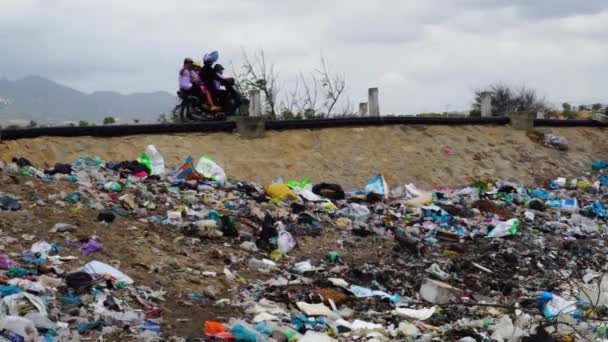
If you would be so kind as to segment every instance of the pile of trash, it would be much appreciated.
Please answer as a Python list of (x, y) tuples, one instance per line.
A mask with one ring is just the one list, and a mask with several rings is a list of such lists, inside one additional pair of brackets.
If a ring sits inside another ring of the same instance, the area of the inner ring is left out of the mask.
[[(95, 234), (82, 235), (81, 228), (68, 222), (54, 222), (46, 239), (35, 236), (12, 237), (10, 227), (0, 222), (0, 293), (0, 341), (71, 341), (105, 336), (121, 340), (158, 341), (162, 340), (285, 341), (563, 341), (608, 339), (607, 217), (608, 161), (594, 162), (588, 175), (575, 179), (557, 178), (532, 187), (502, 180), (483, 179), (462, 188), (437, 187), (426, 192), (409, 183), (390, 188), (381, 173), (359, 189), (351, 190), (331, 183), (277, 179), (267, 186), (229, 179), (221, 166), (209, 156), (187, 157), (176, 169), (167, 167), (159, 150), (149, 145), (136, 160), (115, 162), (88, 155), (45, 171), (21, 157), (0, 166), (0, 184), (13, 184), (0, 188), (0, 216), (36, 213), (39, 208), (94, 217), (98, 229), (110, 229), (118, 223), (141, 224), (150, 230), (144, 233), (176, 244), (182, 257), (201, 258), (214, 265), (214, 271), (182, 266), (178, 260), (152, 265), (146, 270), (152, 279), (165, 268), (203, 288), (178, 303), (167, 303), (167, 293), (188, 292), (188, 288), (165, 287), (137, 282), (123, 268), (132, 256), (105, 262), (98, 260), (109, 246)], [(195, 322), (196, 331), (180, 331), (179, 322), (197, 320), (197, 316), (167, 319), (167, 305), (193, 305), (230, 314)], [(27, 250), (11, 251), (18, 238), (33, 242)], [(26, 188), (18, 194), (6, 189)]]

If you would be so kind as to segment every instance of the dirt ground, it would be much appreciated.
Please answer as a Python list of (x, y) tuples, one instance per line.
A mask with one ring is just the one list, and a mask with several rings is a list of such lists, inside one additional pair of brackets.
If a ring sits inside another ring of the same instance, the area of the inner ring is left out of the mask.
[(496, 178), (532, 183), (539, 177), (578, 175), (589, 168), (591, 161), (608, 157), (608, 144), (605, 139), (605, 128), (553, 128), (540, 130), (567, 137), (570, 147), (569, 151), (563, 152), (534, 143), (523, 131), (517, 131), (505, 126), (385, 126), (387, 127), (339, 128), (308, 130), (269, 131), (263, 139), (243, 140), (236, 134), (220, 133), (198, 134), (149, 135), (108, 138), (81, 137), (77, 138), (49, 137), (0, 142), (0, 159), (6, 161), (15, 156), (26, 157), (39, 166), (51, 166), (56, 162), (71, 162), (83, 154), (96, 154), (110, 161), (134, 160), (148, 144), (154, 144), (164, 156), (168, 165), (176, 166), (188, 155), (198, 158), (204, 154), (210, 155), (223, 166), (228, 176), (235, 179), (267, 183), (276, 178), (295, 179), (312, 178), (313, 182), (333, 182), (341, 184), (347, 189), (361, 188), (376, 172), (383, 172), (389, 184), (414, 183), (418, 186), (427, 188), (438, 185), (456, 186), (470, 183), (473, 179)]
[[(0, 142), (0, 159), (7, 161), (14, 156), (26, 157), (39, 167), (50, 166), (56, 162), (70, 162), (82, 154), (95, 154), (114, 161), (135, 159), (148, 143), (156, 145), (170, 165), (176, 165), (187, 155), (211, 154), (224, 168), (229, 177), (266, 183), (277, 177), (300, 179), (309, 176), (315, 181), (337, 182), (348, 188), (360, 187), (377, 171), (383, 171), (389, 184), (411, 182), (421, 187), (464, 184), (480, 178), (499, 178), (529, 183), (559, 175), (584, 174), (593, 160), (608, 158), (608, 150), (603, 138), (605, 130), (584, 128), (552, 129), (552, 133), (565, 136), (570, 141), (570, 151), (563, 152), (537, 144), (524, 133), (504, 127), (388, 127), (269, 132), (265, 139), (243, 140), (234, 135), (219, 133), (215, 134), (140, 136), (107, 139), (95, 138), (43, 138)], [(253, 255), (238, 248), (238, 242), (225, 238), (190, 245), (187, 237), (161, 224), (145, 223), (133, 218), (118, 218), (113, 224), (99, 224), (96, 210), (64, 206), (48, 201), (46, 206), (37, 206), (31, 199), (34, 194), (44, 198), (49, 195), (76, 190), (76, 186), (67, 182), (47, 183), (33, 177), (8, 176), (0, 175), (0, 191), (19, 196), (25, 209), (17, 212), (0, 211), (0, 237), (16, 237), (18, 242), (0, 246), (1, 254), (15, 255), (41, 240), (56, 243), (65, 251), (61, 254), (78, 256), (78, 260), (67, 263), (64, 268), (69, 271), (77, 268), (94, 259), (116, 265), (140, 285), (166, 290), (166, 301), (161, 304), (163, 336), (201, 337), (204, 322), (209, 319), (225, 322), (231, 318), (245, 316), (242, 308), (234, 306), (216, 307), (206, 300), (201, 303), (192, 300), (192, 293), (203, 293), (206, 287), (212, 286), (219, 290), (218, 298), (237, 298), (242, 291), (252, 288), (256, 281), (267, 279), (268, 275), (248, 271), (246, 260)], [(345, 264), (350, 266), (349, 276), (361, 283), (365, 280), (383, 279), (391, 291), (414, 292), (428, 265), (420, 262), (414, 269), (412, 255), (407, 258), (394, 250), (395, 240), (377, 236), (358, 238), (337, 228), (324, 225), (320, 237), (298, 237), (298, 247), (290, 255), (290, 261), (310, 260), (315, 264), (323, 263), (330, 251), (339, 251)], [(84, 241), (96, 235), (105, 250), (86, 257), (66, 243), (68, 238)], [(489, 290), (509, 293), (502, 279), (489, 281), (476, 279), (463, 279), (470, 288), (490, 294)], [(221, 275), (229, 257), (242, 258), (236, 268), (242, 278), (236, 283), (228, 283)], [(59, 221), (79, 226), (76, 233), (49, 233), (50, 228)], [(426, 252), (430, 263), (446, 249), (473, 248), (472, 244), (464, 246), (437, 246)], [(280, 296), (292, 296), (304, 290), (291, 288), (288, 292), (265, 293), (266, 298), (294, 303)], [(380, 302), (350, 301), (349, 305), (364, 309), (366, 305), (387, 305)], [(176, 264), (189, 270), (180, 273), (166, 264)], [(201, 276), (200, 271), (217, 272), (217, 277)], [(212, 258), (212, 250), (220, 250), (224, 257)], [(461, 317), (462, 313), (446, 311), (447, 316)], [(288, 260), (281, 260), (281, 269), (286, 268)], [(486, 260), (481, 252), (475, 258)], [(453, 267), (461, 267), (457, 258)], [(391, 271), (378, 272), (381, 267)], [(536, 284), (535, 288), (549, 288)], [(248, 227), (238, 226), (244, 232)]]
[[(219, 292), (217, 298), (233, 299), (256, 282), (268, 279), (270, 275), (249, 271), (246, 262), (253, 255), (238, 248), (240, 242), (229, 238), (205, 239), (196, 244), (188, 243), (187, 237), (163, 224), (145, 223), (133, 218), (118, 218), (111, 224), (98, 223), (97, 219), (98, 211), (84, 207), (71, 206), (62, 201), (54, 202), (48, 199), (46, 205), (41, 206), (32, 201), (34, 195), (44, 199), (62, 192), (68, 193), (79, 189), (76, 185), (65, 182), (49, 183), (33, 177), (9, 176), (0, 173), (0, 190), (18, 197), (24, 209), (16, 212), (0, 210), (0, 253), (15, 257), (39, 240), (57, 244), (62, 250), (61, 256), (74, 255), (77, 260), (67, 262), (63, 268), (68, 272), (78, 269), (94, 259), (115, 266), (134, 279), (137, 286), (147, 286), (155, 290), (166, 290), (165, 301), (161, 304), (163, 337), (174, 336), (203, 338), (203, 325), (206, 320), (226, 322), (233, 318), (246, 316), (240, 307), (228, 305), (222, 308), (215, 307), (212, 300), (206, 299), (198, 303), (191, 298), (194, 293), (203, 294), (207, 286), (214, 286)], [(361, 260), (378, 261), (380, 255), (390, 252), (394, 242), (387, 240), (382, 247), (377, 247), (379, 237), (358, 241), (350, 234), (326, 227), (322, 235), (317, 237), (303, 236), (298, 238), (298, 246), (291, 254), (290, 260), (312, 260), (316, 264), (326, 259), (329, 252), (339, 250), (346, 264)], [(71, 247), (67, 240), (87, 241), (91, 237), (104, 244), (104, 250), (84, 257), (78, 247)], [(240, 266), (230, 267), (238, 272), (240, 279), (237, 283), (228, 283), (223, 275), (223, 269), (230, 257), (240, 258)], [(59, 222), (77, 225), (78, 231), (71, 233), (52, 233), (48, 231)], [(183, 273), (166, 265), (172, 263), (187, 269)], [(6, 244), (1, 242), (3, 237), (16, 238), (17, 242)], [(217, 277), (204, 276), (199, 273), (204, 271), (217, 272)], [(131, 340), (130, 336), (118, 335), (113, 340)], [(223, 254), (220, 258), (212, 256), (214, 250), (219, 250)], [(288, 259), (277, 262), (283, 267), (287, 267)], [(337, 240), (344, 241), (344, 249), (340, 250)], [(249, 231), (246, 226), (238, 225), (240, 231)]]

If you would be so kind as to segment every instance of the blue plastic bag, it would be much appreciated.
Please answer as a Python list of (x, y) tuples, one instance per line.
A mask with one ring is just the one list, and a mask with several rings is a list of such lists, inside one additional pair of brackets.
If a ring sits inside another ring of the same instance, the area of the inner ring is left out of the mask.
[(582, 311), (576, 307), (577, 301), (569, 301), (550, 292), (544, 291), (537, 302), (537, 308), (542, 312), (544, 316), (550, 320), (554, 320), (561, 314), (568, 314), (573, 317), (578, 318), (582, 317)]
[(592, 211), (593, 213), (596, 217), (605, 218), (608, 216), (606, 210), (601, 202), (601, 201), (598, 200), (594, 202), (592, 206)]
[(235, 324), (230, 330), (234, 337), (236, 341), (249, 342), (259, 342), (256, 334), (249, 331), (246, 327), (241, 324)]
[(608, 161), (597, 161), (592, 163), (592, 170), (597, 171), (608, 168)]
[(384, 178), (382, 174), (378, 174), (368, 182), (365, 189), (367, 193), (375, 193), (381, 195), (386, 198), (388, 195), (388, 187)]
[(548, 191), (541, 189), (535, 189), (530, 194), (532, 198), (536, 198), (544, 200), (548, 200), (551, 199), (551, 195)]
[(0, 285), (0, 297), (5, 297), (11, 295), (16, 294), (21, 292), (21, 289), (19, 287), (11, 285)]

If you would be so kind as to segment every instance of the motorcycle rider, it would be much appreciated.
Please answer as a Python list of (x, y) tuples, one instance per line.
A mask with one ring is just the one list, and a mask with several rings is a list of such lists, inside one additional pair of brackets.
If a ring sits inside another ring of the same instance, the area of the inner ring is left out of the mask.
[(220, 99), (219, 89), (216, 88), (216, 82), (223, 83), (223, 78), (217, 74), (213, 67), (214, 63), (218, 60), (220, 54), (216, 51), (206, 54), (203, 58), (203, 66), (200, 72), (200, 77), (206, 88), (211, 94), (214, 100)]
[[(200, 62), (194, 61), (192, 64), (192, 68), (194, 79), (193, 85), (200, 87), (202, 93), (204, 97), (204, 100), (209, 108), (210, 112), (217, 112), (220, 108), (216, 106), (211, 94), (202, 81), (201, 83), (200, 74), (202, 68)], [(203, 99), (200, 100), (203, 101)]]
[(216, 78), (214, 81), (215, 89), (218, 95), (216, 96), (218, 97), (222, 108), (229, 114), (235, 115), (236, 109), (240, 106), (240, 96), (236, 90), (234, 86), (234, 78), (225, 78), (223, 75), (224, 68), (221, 64), (217, 63), (212, 67), (216, 74)]
[(203, 94), (201, 88), (196, 85), (200, 84), (200, 79), (194, 70), (194, 63), (192, 59), (186, 58), (184, 61), (183, 66), (179, 73), (179, 82), (180, 92), (182, 93), (182, 97), (185, 98), (188, 96), (194, 96), (202, 100), (203, 98)]

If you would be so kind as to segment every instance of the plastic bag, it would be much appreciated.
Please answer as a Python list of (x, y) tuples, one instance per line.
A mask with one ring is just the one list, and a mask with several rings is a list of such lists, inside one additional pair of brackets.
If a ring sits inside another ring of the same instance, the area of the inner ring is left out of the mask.
[(367, 183), (365, 190), (369, 193), (369, 192), (374, 193), (381, 195), (385, 198), (387, 198), (389, 193), (388, 185), (387, 184), (384, 178), (383, 174), (378, 174)]
[(383, 298), (389, 299), (393, 304), (401, 299), (400, 295), (398, 294), (391, 295), (383, 291), (375, 290), (371, 290), (371, 289), (356, 285), (352, 285), (347, 289), (358, 298), (365, 298), (377, 296)]
[(571, 198), (573, 199), (551, 200), (550, 200), (546, 202), (546, 206), (549, 208), (555, 208), (559, 210), (564, 212), (575, 213), (579, 211), (579, 209), (578, 202), (576, 198)]
[(114, 278), (126, 284), (133, 284), (133, 279), (123, 273), (115, 268), (111, 266), (101, 262), (97, 261), (92, 261), (87, 264), (83, 268), (85, 272), (92, 275), (94, 274), (98, 275), (109, 274)]
[(593, 203), (591, 211), (597, 217), (601, 218), (605, 218), (607, 217), (607, 213), (601, 201), (598, 200)]
[(364, 221), (368, 219), (371, 212), (366, 206), (355, 203), (351, 203), (346, 207), (341, 209), (338, 213), (342, 215), (350, 217), (355, 220), (359, 220)]
[(222, 167), (220, 167), (209, 155), (205, 155), (201, 157), (196, 167), (197, 172), (205, 177), (213, 180), (220, 184), (224, 184), (227, 180), (226, 175)]
[(544, 137), (544, 144), (564, 151), (568, 149), (568, 140), (564, 137), (551, 134), (545, 134)]
[(22, 317), (16, 316), (7, 316), (0, 320), (0, 330), (6, 330), (12, 333), (19, 335), (19, 337), (14, 337), (11, 341), (39, 341), (40, 339), (35, 324), (30, 320)]
[(45, 241), (40, 241), (33, 244), (30, 249), (31, 254), (35, 255), (36, 254), (40, 255), (40, 258), (44, 258), (44, 259), (48, 258), (48, 254), (53, 250), (53, 246), (47, 242)]
[(82, 253), (85, 257), (95, 252), (100, 251), (103, 249), (103, 244), (96, 241), (92, 239), (90, 239), (87, 243), (82, 246)]
[(201, 178), (200, 174), (195, 170), (193, 163), (193, 158), (189, 155), (184, 162), (176, 169), (172, 172), (172, 178), (175, 178), (177, 180), (189, 181), (190, 180), (200, 180)]
[(21, 209), (21, 205), (18, 200), (9, 196), (0, 196), (0, 209), (5, 210), (7, 210), (16, 211)]
[(227, 330), (225, 326), (221, 323), (213, 321), (206, 321), (204, 325), (204, 332), (206, 336), (211, 337), (217, 338), (223, 340), (233, 340), (234, 338), (233, 334)]
[(137, 160), (140, 163), (146, 166), (149, 171), (151, 175), (161, 175), (165, 173), (165, 166), (164, 159), (157, 149), (156, 149), (154, 145), (148, 145), (143, 153), (141, 154)]
[(285, 184), (281, 183), (274, 183), (267, 186), (265, 190), (266, 195), (267, 195), (273, 199), (284, 200), (284, 199), (295, 200), (298, 198), (293, 191)]
[(608, 161), (597, 161), (592, 163), (592, 170), (597, 171), (608, 168)]
[(582, 317), (582, 312), (578, 310), (576, 304), (578, 303), (575, 300), (569, 301), (561, 297), (550, 292), (544, 291), (541, 295), (537, 303), (538, 310), (541, 310), (544, 316), (549, 319), (552, 320), (556, 319), (560, 314), (569, 314), (574, 317)]
[(0, 255), (0, 269), (7, 269), (10, 267), (21, 267), (20, 263), (17, 262), (13, 260), (9, 257), (5, 255)]
[(417, 309), (403, 308), (397, 308), (392, 312), (396, 315), (410, 319), (419, 320), (423, 321), (428, 319), (434, 314), (437, 307), (435, 306), (430, 308), (426, 308), (415, 310)]
[(277, 244), (278, 242), (278, 249), (285, 254), (289, 253), (296, 245), (296, 241), (294, 237), (288, 232), (283, 230), (279, 232), (278, 239)]
[(309, 177), (300, 182), (298, 182), (294, 180), (289, 180), (284, 183), (286, 184), (292, 188), (312, 190), (312, 185), (311, 180)]
[(497, 237), (501, 237), (515, 235), (519, 226), (520, 222), (518, 219), (510, 219), (509, 221), (503, 222), (498, 223), (492, 231), (490, 231), (487, 237), (492, 238)]

